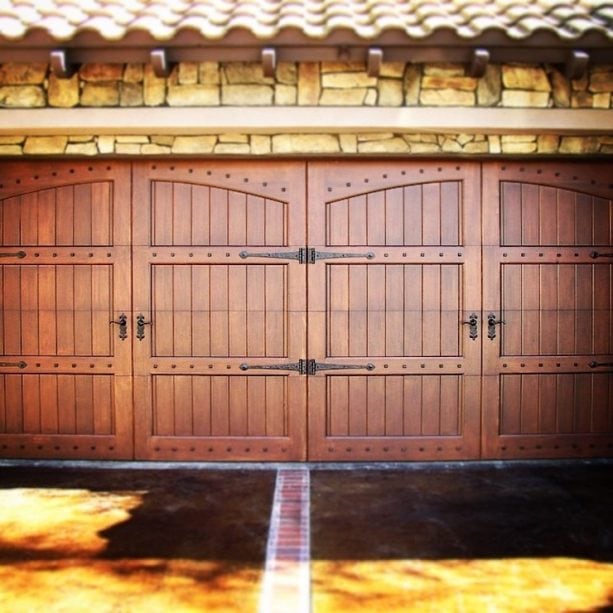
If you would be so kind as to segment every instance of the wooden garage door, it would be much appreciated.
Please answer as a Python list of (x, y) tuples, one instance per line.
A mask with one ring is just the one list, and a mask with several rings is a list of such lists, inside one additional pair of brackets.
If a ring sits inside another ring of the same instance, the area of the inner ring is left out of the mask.
[(305, 458), (306, 416), (306, 378), (298, 369), (306, 356), (306, 268), (298, 259), (305, 242), (305, 167), (303, 163), (160, 162), (134, 166), (134, 318), (143, 322), (136, 332), (134, 348), (136, 453), (138, 458), (190, 460), (296, 460)]
[(484, 458), (610, 456), (613, 448), (613, 186), (610, 164), (584, 163), (508, 163), (484, 165), (484, 318), (494, 318), (484, 341)]
[[(477, 163), (385, 162), (310, 163), (308, 241), (315, 254), (309, 269), (309, 357), (316, 362), (316, 372), (309, 380), (309, 458), (321, 460), (388, 460), (474, 458), (479, 457), (481, 345), (477, 330), (481, 304), (480, 169)], [(463, 325), (473, 316), (475, 325)]]
[(128, 164), (112, 162), (92, 165), (77, 163), (3, 164), (0, 186), (0, 315), (0, 455), (5, 457), (132, 458), (131, 344), (122, 325), (110, 323), (130, 314), (130, 168)]

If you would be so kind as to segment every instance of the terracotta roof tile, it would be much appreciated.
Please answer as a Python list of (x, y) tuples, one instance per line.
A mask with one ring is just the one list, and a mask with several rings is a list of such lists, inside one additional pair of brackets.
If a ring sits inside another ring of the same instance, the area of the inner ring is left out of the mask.
[(422, 40), (441, 29), (450, 30), (465, 39), (475, 39), (491, 30), (506, 32), (508, 37), (521, 41), (541, 31), (547, 31), (564, 40), (575, 40), (592, 30), (613, 39), (613, 4), (600, 0), (533, 0), (529, 3), (505, 0), (335, 0), (0, 0), (0, 37), (17, 42), (34, 29), (41, 30), (57, 41), (66, 41), (85, 31), (94, 31), (107, 41), (118, 41), (133, 31), (145, 30), (157, 41), (167, 41), (185, 29), (193, 29), (208, 40), (220, 40), (235, 28), (244, 28), (260, 40), (270, 40), (289, 27), (300, 30), (309, 38), (322, 39), (339, 29), (352, 31), (362, 39), (373, 39), (389, 30), (403, 31), (409, 38)]

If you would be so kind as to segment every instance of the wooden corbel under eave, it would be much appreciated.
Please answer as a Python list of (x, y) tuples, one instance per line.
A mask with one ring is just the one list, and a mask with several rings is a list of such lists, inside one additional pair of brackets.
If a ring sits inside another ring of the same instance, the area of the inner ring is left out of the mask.
[(51, 71), (54, 76), (61, 79), (67, 79), (73, 76), (78, 69), (78, 65), (70, 63), (66, 49), (53, 49), (49, 55), (49, 62)]
[(261, 52), (261, 59), (263, 74), (264, 77), (270, 78), (274, 77), (275, 72), (277, 63), (277, 56), (275, 48), (264, 48)]
[(484, 76), (490, 60), (490, 53), (487, 49), (478, 48), (473, 50), (471, 63), (469, 69), (469, 76), (476, 78), (480, 78)]
[(570, 54), (565, 66), (565, 76), (570, 80), (579, 79), (583, 77), (587, 71), (590, 58), (588, 53), (578, 50), (573, 50)]
[(166, 50), (162, 48), (151, 50), (150, 55), (150, 61), (155, 75), (159, 78), (163, 78), (168, 77), (173, 67), (168, 59)]

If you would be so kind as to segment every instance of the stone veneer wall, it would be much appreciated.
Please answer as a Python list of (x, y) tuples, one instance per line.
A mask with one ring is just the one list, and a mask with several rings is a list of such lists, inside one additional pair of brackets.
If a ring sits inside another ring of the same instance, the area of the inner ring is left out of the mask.
[[(613, 65), (592, 66), (585, 78), (569, 81), (557, 67), (537, 64), (490, 65), (481, 80), (467, 76), (465, 65), (384, 63), (379, 78), (368, 77), (364, 64), (338, 62), (279, 64), (274, 78), (264, 78), (260, 64), (203, 62), (178, 64), (168, 78), (157, 78), (148, 64), (85, 64), (71, 79), (57, 79), (46, 64), (0, 64), (0, 108), (153, 107), (268, 106), (322, 106), (333, 112), (343, 112), (343, 107), (468, 107), (609, 109), (613, 107)], [(576, 154), (580, 153), (613, 154), (613, 134), (562, 136), (552, 134), (450, 134), (382, 133), (368, 132), (352, 134), (327, 132), (322, 134), (276, 133), (272, 125), (268, 134), (139, 135), (29, 136), (19, 134), (0, 136), (0, 155), (83, 155), (116, 154), (125, 155), (186, 154), (241, 155), (326, 154)]]

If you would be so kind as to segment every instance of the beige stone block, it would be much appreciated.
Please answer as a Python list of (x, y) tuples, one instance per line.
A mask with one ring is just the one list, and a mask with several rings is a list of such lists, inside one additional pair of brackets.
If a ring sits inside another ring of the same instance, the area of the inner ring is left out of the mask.
[(115, 136), (109, 135), (102, 135), (97, 137), (96, 141), (97, 143), (98, 151), (102, 154), (114, 153), (115, 147)]
[(275, 74), (276, 81), (279, 83), (289, 85), (296, 85), (298, 82), (298, 71), (296, 63), (284, 62), (280, 62), (277, 66)]
[(149, 137), (145, 135), (118, 135), (114, 137), (116, 143), (122, 143), (120, 144), (129, 143), (138, 143), (140, 144), (149, 143)]
[(599, 149), (599, 142), (598, 137), (588, 137), (562, 136), (558, 153), (569, 154), (575, 154), (596, 153)]
[(422, 89), (441, 89), (439, 90), (450, 89), (464, 91), (475, 91), (477, 87), (477, 79), (470, 77), (463, 77), (455, 76), (451, 77), (433, 76), (423, 76), (421, 84)]
[(591, 73), (589, 81), (589, 90), (594, 93), (613, 92), (613, 69), (609, 69)]
[(546, 134), (537, 136), (537, 153), (556, 153), (558, 150), (560, 140), (559, 136), (552, 134)]
[(465, 68), (463, 64), (449, 63), (430, 63), (424, 65), (424, 75), (440, 77), (460, 77), (465, 75)]
[(356, 134), (358, 142), (365, 142), (377, 140), (381, 140), (390, 139), (394, 137), (394, 133), (390, 132), (373, 132), (371, 133), (360, 133)]
[(230, 62), (223, 64), (223, 69), (227, 84), (274, 84), (274, 78), (264, 77), (262, 64), (259, 62)]
[(378, 141), (373, 141), (358, 143), (358, 153), (392, 153), (409, 152), (409, 145), (403, 138), (399, 137)]
[(25, 140), (25, 136), (15, 135), (9, 135), (5, 136), (0, 136), (0, 145), (18, 144), (22, 144)]
[(174, 141), (172, 148), (172, 153), (212, 153), (217, 140), (216, 136), (208, 136), (177, 136)]
[(219, 62), (200, 62), (199, 65), (199, 81), (201, 84), (212, 85), (220, 84), (220, 77)]
[(611, 107), (611, 93), (597, 93), (599, 94), (594, 94), (593, 99), (593, 108), (602, 108), (606, 109)]
[(88, 82), (84, 84), (80, 101), (82, 106), (91, 107), (110, 107), (117, 106), (119, 102), (119, 92), (118, 83), (114, 82), (103, 83), (97, 82)]
[(350, 62), (335, 61), (331, 62), (321, 62), (321, 73), (348, 72), (363, 72), (366, 70), (366, 66), (364, 62)]
[(271, 137), (267, 135), (252, 135), (250, 140), (251, 144), (251, 154), (262, 155), (271, 153)]
[(52, 74), (49, 76), (48, 89), (48, 104), (53, 107), (70, 108), (78, 105), (80, 90), (78, 75), (74, 74), (72, 78), (66, 79), (61, 79)]
[(171, 135), (153, 135), (150, 137), (151, 143), (164, 146), (170, 146), (173, 144), (175, 137)]
[(0, 85), (38, 85), (44, 82), (47, 72), (47, 63), (8, 63), (0, 64)]
[(567, 108), (570, 106), (571, 86), (570, 81), (558, 70), (554, 68), (551, 68), (550, 73), (550, 77), (552, 85), (552, 94), (554, 107), (559, 108)]
[(92, 135), (69, 135), (68, 138), (68, 142), (71, 143), (81, 143), (94, 142), (94, 136)]
[(488, 141), (482, 141), (474, 142), (470, 142), (464, 145), (462, 149), (463, 153), (475, 154), (479, 154), (488, 153), (489, 149)]
[(247, 134), (237, 133), (226, 133), (218, 135), (218, 142), (223, 143), (249, 143), (249, 138)]
[(446, 89), (440, 90), (422, 90), (419, 99), (421, 104), (427, 106), (475, 106), (475, 93), (473, 92)]
[(500, 136), (496, 135), (488, 135), (489, 152), (493, 154), (498, 154), (502, 152), (501, 141)]
[(389, 78), (402, 79), (404, 72), (406, 64), (402, 62), (386, 62), (384, 61), (381, 66), (380, 75), (381, 78)]
[(119, 84), (120, 106), (125, 107), (138, 107), (143, 106), (144, 101), (143, 88), (142, 84), (138, 83), (126, 83), (124, 82)]
[(436, 135), (432, 134), (409, 134), (404, 136), (407, 141), (411, 143), (437, 143), (437, 139)]
[(272, 104), (273, 98), (273, 88), (267, 85), (222, 85), (222, 105), (249, 106), (267, 106)]
[(293, 85), (286, 85), (281, 84), (277, 85), (276, 84), (274, 97), (275, 105), (284, 106), (288, 106), (295, 105), (297, 101), (297, 87)]
[(178, 65), (177, 76), (177, 80), (179, 84), (184, 85), (189, 85), (198, 83), (199, 79), (199, 64), (195, 62), (180, 62)]
[(285, 134), (281, 135), (274, 135), (272, 138), (272, 149), (274, 153), (335, 153), (340, 151), (340, 144), (337, 136), (329, 134)]
[(367, 92), (366, 88), (361, 88), (357, 89), (323, 89), (320, 100), (320, 105), (325, 106), (362, 106), (365, 100)]
[(373, 88), (369, 88), (364, 99), (363, 105), (366, 106), (375, 106), (377, 103), (377, 96), (378, 98), (377, 90)]
[(502, 152), (512, 154), (523, 154), (534, 153), (537, 149), (537, 142), (507, 142), (509, 143), (502, 142)]
[(402, 106), (404, 101), (403, 88), (403, 83), (399, 80), (383, 78), (379, 79), (377, 88), (378, 94), (378, 105), (391, 107)]
[(502, 93), (502, 106), (512, 108), (532, 108), (536, 107), (541, 108), (545, 108), (549, 106), (549, 99), (550, 97), (549, 92), (516, 90), (504, 90)]
[(24, 153), (29, 154), (59, 154), (64, 153), (67, 145), (68, 139), (66, 136), (31, 136), (26, 138), (24, 146)]
[(230, 143), (218, 143), (214, 149), (214, 154), (246, 154), (250, 153), (250, 144)]
[(321, 80), (323, 88), (352, 88), (373, 87), (377, 85), (377, 79), (369, 76), (364, 72), (345, 72), (343, 73), (337, 73), (323, 74)]
[(534, 134), (511, 134), (509, 135), (504, 135), (500, 138), (503, 144), (507, 143), (519, 143), (534, 142), (536, 138)]
[(122, 64), (90, 63), (92, 64), (84, 64), (79, 70), (79, 76), (81, 80), (89, 82), (102, 82), (117, 81), (121, 80), (124, 67), (124, 65)]
[(440, 152), (440, 147), (438, 143), (416, 143), (412, 142), (409, 146), (410, 146), (410, 153), (436, 153)]
[(534, 91), (549, 92), (551, 88), (547, 75), (543, 69), (537, 66), (527, 65), (502, 65), (502, 78), (504, 87), (509, 89), (518, 90), (529, 90)]
[(587, 91), (589, 83), (589, 78), (588, 74), (584, 74), (580, 79), (575, 79), (571, 81), (571, 86), (573, 91)]
[(0, 144), (0, 155), (14, 156), (15, 155), (23, 155), (23, 151), (21, 145)]
[(420, 91), (421, 87), (421, 71), (419, 67), (414, 65), (408, 65), (405, 72), (403, 83), (403, 87), (405, 99), (405, 106), (417, 106), (419, 102)]
[(166, 93), (166, 80), (162, 78), (158, 78), (155, 74), (151, 65), (147, 64), (144, 70), (143, 86), (144, 88), (144, 102), (146, 106), (159, 106), (165, 103)]
[(478, 81), (477, 90), (477, 105), (487, 107), (495, 106), (500, 102), (502, 90), (501, 69), (499, 65), (489, 64), (483, 77)]
[(142, 83), (144, 76), (144, 69), (143, 64), (137, 63), (127, 63), (125, 67), (123, 75), (123, 81), (127, 83)]
[(463, 146), (475, 140), (475, 136), (470, 134), (458, 134), (455, 138), (455, 139), (459, 144)]
[(167, 95), (167, 102), (169, 106), (180, 107), (209, 106), (218, 106), (220, 101), (219, 94), (219, 87), (214, 85), (206, 85), (194, 84), (192, 85), (169, 85)]
[(314, 62), (305, 62), (298, 65), (298, 104), (304, 106), (314, 106), (318, 104), (321, 92), (320, 73), (319, 64)]
[(78, 155), (93, 156), (98, 154), (98, 150), (94, 142), (87, 143), (70, 143), (66, 146), (65, 153), (67, 155)]
[(340, 134), (339, 138), (341, 149), (343, 153), (357, 153), (357, 143), (358, 139), (356, 135), (352, 134)]
[(23, 86), (8, 86), (0, 87), (0, 107), (13, 108), (33, 108), (44, 107), (46, 104), (45, 94), (41, 88), (33, 85), (25, 85)]
[(138, 144), (127, 143), (123, 144), (117, 143), (115, 147), (115, 152), (118, 154), (134, 155), (138, 155), (141, 153), (141, 149), (142, 145)]
[[(600, 153), (609, 154), (613, 154), (613, 145), (602, 145), (599, 150)], [(0, 152), (1, 154), (1, 150)]]
[(571, 107), (576, 108), (593, 108), (593, 96), (590, 92), (584, 91), (572, 93), (571, 100)]
[(453, 138), (449, 137), (443, 139), (441, 146), (442, 152), (458, 152), (462, 151), (462, 145)]
[(166, 154), (171, 153), (171, 147), (154, 143), (141, 145), (140, 153), (144, 155), (155, 155)]

